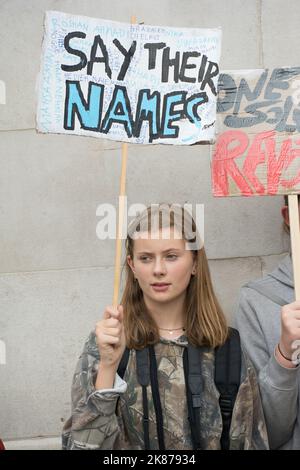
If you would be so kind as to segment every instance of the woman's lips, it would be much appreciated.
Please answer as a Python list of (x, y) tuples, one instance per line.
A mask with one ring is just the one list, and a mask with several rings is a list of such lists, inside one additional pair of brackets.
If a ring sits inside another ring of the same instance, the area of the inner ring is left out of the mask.
[(156, 284), (151, 284), (151, 288), (152, 286), (153, 290), (161, 292), (159, 291), (165, 291), (169, 288), (170, 284), (166, 283), (154, 283)]

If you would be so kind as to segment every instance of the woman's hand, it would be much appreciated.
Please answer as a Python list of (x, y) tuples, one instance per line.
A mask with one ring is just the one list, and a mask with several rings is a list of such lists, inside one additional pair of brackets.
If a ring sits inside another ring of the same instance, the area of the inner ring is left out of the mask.
[(297, 347), (299, 347), (300, 339), (300, 301), (296, 301), (282, 307), (281, 314), (281, 336), (280, 340), (279, 345), (280, 350), (283, 356), (292, 360), (293, 356)]
[(104, 312), (103, 317), (96, 325), (95, 330), (100, 357), (100, 361), (101, 367), (113, 367), (116, 371), (125, 349), (126, 344), (123, 321), (123, 308), (120, 304), (116, 309), (112, 306), (107, 306)]

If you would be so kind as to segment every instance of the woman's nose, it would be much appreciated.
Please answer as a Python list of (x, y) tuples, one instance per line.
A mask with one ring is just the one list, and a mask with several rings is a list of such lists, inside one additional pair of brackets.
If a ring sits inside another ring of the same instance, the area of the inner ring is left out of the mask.
[(166, 267), (164, 261), (161, 259), (157, 258), (155, 261), (154, 268), (154, 274), (157, 275), (162, 275), (166, 273)]

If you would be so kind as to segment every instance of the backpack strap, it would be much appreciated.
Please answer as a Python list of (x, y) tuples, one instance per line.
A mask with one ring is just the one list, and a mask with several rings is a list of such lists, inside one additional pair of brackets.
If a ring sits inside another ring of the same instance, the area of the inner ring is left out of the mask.
[(120, 362), (118, 368), (117, 372), (121, 379), (122, 378), (123, 380), (127, 366), (129, 358), (130, 351), (129, 348), (126, 347)]
[(158, 441), (160, 450), (165, 450), (164, 436), (163, 427), (163, 417), (160, 396), (159, 391), (157, 371), (157, 365), (155, 353), (153, 344), (148, 347), (149, 351), (150, 361), (150, 372), (151, 388), (156, 417), (156, 422)]
[(230, 444), (230, 440), (229, 436), (233, 409), (240, 384), (241, 368), (241, 352), (240, 337), (238, 331), (232, 328), (230, 328), (229, 336), (225, 343), (215, 351), (215, 384), (220, 394), (219, 401), (223, 424), (223, 429), (221, 439), (221, 446), (222, 450), (229, 450)]
[(282, 298), (273, 293), (268, 287), (268, 286), (257, 284), (257, 282), (250, 282), (243, 286), (252, 289), (256, 291), (273, 302), (281, 306), (283, 306), (289, 303)]
[(187, 398), (188, 414), (188, 418), (190, 426), (193, 445), (194, 450), (200, 449), (200, 414), (201, 396), (203, 388), (201, 370), (201, 349), (193, 346), (189, 344), (187, 348), (185, 348), (183, 355), (183, 363)]
[[(149, 429), (149, 413), (148, 408), (147, 387), (150, 382), (150, 378), (149, 355), (148, 348), (146, 348), (142, 350), (136, 350), (136, 360), (137, 378), (139, 383), (142, 387), (143, 405), (143, 422), (144, 442), (145, 450), (150, 450)], [(117, 373), (122, 378), (124, 377), (128, 362), (129, 358), (130, 350), (126, 347), (120, 362)]]
[(144, 446), (145, 450), (150, 450), (149, 427), (149, 411), (148, 406), (147, 387), (150, 382), (149, 353), (148, 348), (144, 348), (146, 349), (136, 351), (136, 356), (137, 378), (139, 383), (142, 387), (143, 407), (143, 420), (144, 442)]

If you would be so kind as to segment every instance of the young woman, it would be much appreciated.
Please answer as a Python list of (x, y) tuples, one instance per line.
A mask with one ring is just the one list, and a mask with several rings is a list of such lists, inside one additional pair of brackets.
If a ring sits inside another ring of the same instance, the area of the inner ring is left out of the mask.
[[(300, 418), (299, 395), (299, 368), (294, 360), (299, 352), (300, 328), (300, 301), (294, 301), (294, 294), (293, 271), (291, 255), (289, 253), (279, 264), (275, 270), (262, 279), (252, 282), (242, 288), (235, 323), (240, 333), (242, 344), (254, 365), (257, 372), (271, 449), (300, 449)], [(282, 212), (285, 229), (289, 228), (288, 200), (286, 196)]]
[[(224, 347), (233, 333), (228, 327), (213, 290), (205, 251), (201, 245), (194, 220), (182, 206), (161, 204), (149, 207), (130, 226), (126, 242), (126, 282), (121, 304), (116, 309), (109, 305), (86, 342), (75, 373), (72, 388), (72, 415), (63, 428), (63, 449), (221, 449), (267, 449), (268, 444), (263, 414), (254, 370), (246, 357), (232, 343), (231, 354)], [(125, 349), (128, 353), (125, 371), (118, 373)], [(238, 382), (236, 393), (232, 394), (236, 378), (238, 370)], [(235, 365), (226, 363), (231, 356)]]

